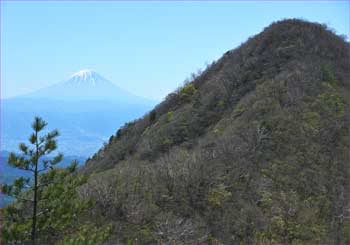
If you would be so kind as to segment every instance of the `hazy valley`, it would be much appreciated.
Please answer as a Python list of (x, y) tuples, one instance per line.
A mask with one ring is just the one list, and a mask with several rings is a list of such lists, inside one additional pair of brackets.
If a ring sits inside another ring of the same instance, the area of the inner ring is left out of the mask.
[(61, 134), (59, 150), (68, 155), (87, 157), (97, 151), (109, 138), (121, 126), (126, 122), (141, 116), (152, 108), (156, 102), (133, 95), (122, 89), (95, 72), (84, 70), (73, 75), (69, 80), (29, 94), (13, 98), (1, 100), (2, 109), (1, 114), (2, 136), (1, 149), (9, 151), (17, 151), (19, 142), (26, 141), (31, 129), (29, 123), (37, 114), (46, 119), (52, 128), (58, 128)]

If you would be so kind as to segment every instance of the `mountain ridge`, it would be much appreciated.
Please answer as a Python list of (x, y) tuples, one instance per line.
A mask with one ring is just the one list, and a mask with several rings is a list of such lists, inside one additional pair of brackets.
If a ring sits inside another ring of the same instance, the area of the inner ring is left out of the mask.
[[(117, 182), (119, 187), (141, 182), (140, 193), (130, 190), (109, 192), (111, 196), (130, 192), (144, 207), (137, 207), (138, 218), (145, 217), (154, 225), (150, 230), (153, 242), (170, 242), (169, 237), (175, 236), (177, 243), (190, 243), (204, 237), (200, 242), (216, 241), (222, 243), (279, 243), (320, 242), (331, 243), (350, 240), (346, 233), (350, 228), (348, 224), (338, 219), (344, 215), (345, 204), (341, 194), (349, 174), (349, 122), (350, 75), (349, 70), (349, 43), (329, 30), (325, 25), (294, 19), (275, 22), (236, 48), (225, 53), (221, 58), (170, 95), (142, 118), (126, 124), (111, 137), (108, 143), (87, 161), (82, 171), (95, 176), (88, 185), (98, 181), (102, 187)], [(185, 233), (185, 228), (176, 227), (176, 222), (185, 219), (193, 235), (186, 238), (173, 234), (173, 228)], [(122, 206), (123, 214), (133, 216), (127, 205), (132, 205), (134, 199), (128, 197), (113, 204)], [(142, 222), (137, 223), (141, 228), (127, 226), (128, 219), (121, 227), (129, 227), (144, 243), (150, 237), (141, 235), (140, 229), (146, 229)], [(111, 240), (120, 242), (133, 236), (125, 231), (114, 231)], [(102, 204), (115, 199), (94, 196)], [(324, 202), (333, 203), (324, 210)], [(109, 212), (118, 212), (117, 208), (108, 208)], [(103, 223), (113, 220), (105, 217)], [(316, 231), (321, 225), (323, 230)], [(150, 193), (150, 197), (141, 193)], [(308, 204), (312, 200), (312, 209)]]
[[(314, 53), (319, 53), (323, 58), (332, 59), (336, 56), (339, 58), (334, 62), (344, 70), (349, 62), (347, 58), (349, 43), (336, 47), (332, 50), (333, 54), (329, 56), (325, 51), (330, 45), (326, 43), (329, 39), (333, 39), (338, 44), (344, 43), (344, 38), (337, 36), (332, 32), (328, 30), (326, 26), (316, 23), (305, 22), (297, 19), (277, 22), (272, 24), (264, 29), (264, 31), (250, 38), (238, 47), (228, 51), (217, 61), (209, 65), (206, 70), (201, 73), (196, 75), (191, 82), (168, 95), (165, 100), (158, 104), (153, 111), (159, 117), (186, 104), (193, 103), (193, 101), (188, 101), (180, 97), (192, 96), (202, 88), (207, 96), (211, 96), (216, 99), (215, 93), (220, 93), (229, 98), (224, 98), (230, 106), (234, 106), (240, 99), (251, 91), (262, 82), (260, 77), (265, 76), (264, 79), (273, 79), (276, 73), (281, 73), (282, 66), (286, 66), (286, 71), (296, 70), (297, 73), (305, 72), (305, 67), (295, 64), (292, 59), (296, 57), (302, 57), (307, 64), (314, 57)], [(342, 86), (349, 87), (349, 83), (344, 82), (350, 79), (349, 74), (344, 72), (338, 72), (338, 76)], [(124, 126), (125, 130), (132, 124), (143, 121), (148, 121), (152, 114), (149, 114), (133, 122), (128, 123)], [(327, 67), (324, 69), (334, 69), (331, 65), (326, 62), (323, 64), (319, 61), (314, 65)], [(325, 38), (319, 41), (319, 47), (312, 43), (316, 40), (317, 34), (321, 35)], [(309, 72), (320, 73), (320, 68), (311, 68)], [(267, 48), (269, 44), (271, 46), (275, 45), (282, 46), (271, 50)], [(250, 73), (241, 71), (245, 69), (253, 70)], [(228, 90), (232, 90), (233, 94), (227, 95)], [(283, 73), (276, 78), (279, 79), (285, 75)], [(214, 78), (213, 73), (218, 73)], [(279, 39), (284, 41), (280, 44)], [(122, 133), (123, 128), (118, 132)], [(307, 31), (313, 33), (309, 35)], [(208, 119), (210, 124), (212, 119)], [(304, 39), (302, 42), (300, 36)], [(258, 59), (252, 56), (258, 56)], [(302, 89), (310, 89), (306, 87)]]

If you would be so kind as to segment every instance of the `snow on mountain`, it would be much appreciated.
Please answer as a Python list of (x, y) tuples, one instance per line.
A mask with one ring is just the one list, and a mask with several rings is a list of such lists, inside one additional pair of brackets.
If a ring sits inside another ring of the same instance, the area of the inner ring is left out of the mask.
[(93, 71), (85, 69), (78, 72), (72, 75), (70, 79), (66, 82), (65, 81), (65, 85), (70, 86), (105, 86), (112, 83), (97, 73)]
[(21, 97), (39, 98), (62, 99), (80, 99), (105, 99), (118, 101), (129, 104), (131, 103), (134, 104), (151, 102), (151, 100), (145, 99), (141, 97), (135, 95), (121, 88), (94, 71), (89, 70), (85, 69), (77, 72), (71, 76), (68, 80), (36, 91)]

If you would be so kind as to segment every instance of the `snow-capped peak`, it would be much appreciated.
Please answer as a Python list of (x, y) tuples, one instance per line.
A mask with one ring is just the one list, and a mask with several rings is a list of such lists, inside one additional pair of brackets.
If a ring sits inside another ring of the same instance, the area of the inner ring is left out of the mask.
[(85, 70), (81, 70), (73, 74), (70, 78), (69, 82), (72, 83), (79, 85), (88, 83), (94, 86), (100, 81), (104, 81), (105, 79), (92, 70), (84, 69)]
[(93, 76), (91, 75), (96, 72), (93, 71), (88, 69), (84, 69), (82, 70), (81, 70), (75, 73), (71, 76), (71, 78), (76, 77), (85, 78), (89, 76)]
[(90, 99), (99, 99), (97, 100), (105, 99), (119, 101), (123, 101), (132, 104), (140, 100), (140, 98), (120, 88), (120, 87), (108, 80), (98, 73), (91, 70), (85, 69), (79, 71), (75, 73), (67, 80), (39, 90), (32, 93), (27, 96), (29, 97), (44, 98), (75, 99), (83, 100)]

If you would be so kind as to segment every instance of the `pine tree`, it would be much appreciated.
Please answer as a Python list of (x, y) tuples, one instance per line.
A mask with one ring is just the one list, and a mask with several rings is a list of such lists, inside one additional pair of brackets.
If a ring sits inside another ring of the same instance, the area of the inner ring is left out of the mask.
[[(30, 144), (29, 146), (23, 143), (19, 144), (20, 154), (10, 153), (8, 161), (9, 165), (16, 168), (32, 172), (33, 178), (34, 179), (21, 177), (15, 180), (13, 184), (9, 185), (6, 184), (2, 186), (2, 193), (16, 198), (16, 199), (25, 203), (31, 203), (32, 211), (31, 220), (32, 218), (31, 229), (31, 244), (36, 244), (37, 236), (37, 226), (38, 204), (41, 200), (38, 194), (40, 189), (50, 184), (48, 183), (39, 181), (39, 175), (40, 173), (50, 169), (62, 160), (63, 155), (60, 153), (58, 154), (50, 160), (42, 160), (42, 157), (50, 154), (57, 149), (56, 137), (60, 135), (56, 129), (42, 136), (40, 134), (48, 124), (39, 117), (35, 117), (34, 121), (32, 124), (32, 128), (34, 132), (30, 135), (29, 140)], [(30, 192), (30, 198), (27, 197)], [(25, 195), (22, 194), (26, 190)]]

